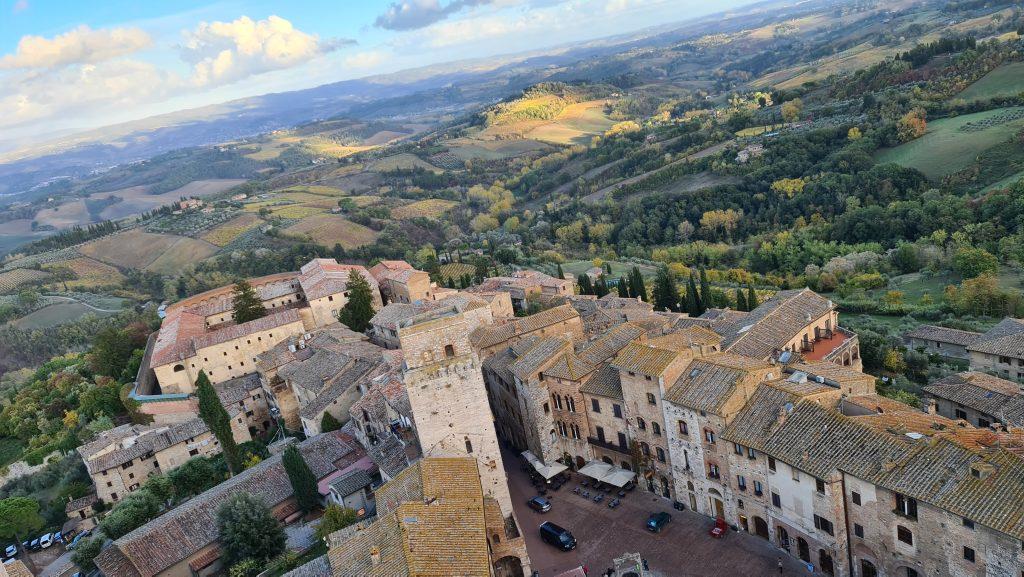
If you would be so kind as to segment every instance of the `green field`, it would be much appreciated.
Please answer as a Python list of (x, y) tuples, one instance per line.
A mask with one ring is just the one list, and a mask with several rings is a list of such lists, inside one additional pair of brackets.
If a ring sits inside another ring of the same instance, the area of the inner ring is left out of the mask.
[[(644, 265), (637, 265), (633, 263), (613, 261), (606, 261), (611, 265), (613, 278), (617, 278), (621, 276), (625, 276), (632, 270), (633, 266), (637, 266), (644, 277), (648, 279), (653, 278), (658, 272), (656, 267)], [(578, 275), (584, 273), (595, 265), (589, 260), (580, 260), (567, 262), (562, 264), (563, 273), (569, 278), (574, 278)], [(551, 273), (554, 273), (554, 267), (552, 267)]]
[(881, 163), (895, 163), (920, 170), (929, 178), (935, 180), (963, 169), (972, 164), (981, 151), (1011, 139), (1024, 125), (1024, 107), (1010, 107), (929, 122), (927, 133), (921, 138), (896, 147), (880, 151), (875, 158)]
[(1017, 95), (1024, 91), (1024, 62), (1014, 62), (1000, 66), (969, 86), (954, 98), (968, 101), (985, 100), (996, 97), (1005, 97)]
[(1019, 180), (1024, 179), (1024, 171), (1021, 171), (988, 186), (982, 190), (983, 193), (995, 190), (1005, 189), (1017, 183)]
[(98, 311), (78, 302), (60, 302), (39, 309), (13, 322), (21, 330), (35, 330), (53, 327), (75, 321), (87, 314), (95, 314), (101, 316), (108, 316), (116, 313)]

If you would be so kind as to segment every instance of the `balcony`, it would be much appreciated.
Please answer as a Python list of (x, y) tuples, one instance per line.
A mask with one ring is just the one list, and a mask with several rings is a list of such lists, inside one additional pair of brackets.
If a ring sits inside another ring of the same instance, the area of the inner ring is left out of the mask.
[(617, 452), (626, 455), (630, 455), (632, 454), (628, 447), (613, 443), (593, 437), (587, 437), (588, 443), (594, 446)]

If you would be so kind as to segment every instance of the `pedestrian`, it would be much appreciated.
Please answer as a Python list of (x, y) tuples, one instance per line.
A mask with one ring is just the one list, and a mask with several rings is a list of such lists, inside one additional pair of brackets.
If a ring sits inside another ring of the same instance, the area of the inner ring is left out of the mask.
[(781, 575), (783, 574), (783, 562), (781, 557), (779, 557), (777, 561), (778, 572), (780, 576)]

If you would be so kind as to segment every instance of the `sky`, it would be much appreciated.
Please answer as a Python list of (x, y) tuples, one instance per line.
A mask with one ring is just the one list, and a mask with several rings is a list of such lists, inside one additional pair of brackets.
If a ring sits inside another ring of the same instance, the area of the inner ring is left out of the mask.
[(253, 95), (306, 88), (328, 83), (446, 62), (520, 52), (629, 32), (651, 26), (689, 19), (747, 4), (750, 0), (271, 0), (202, 2), (194, 0), (160, 1), (0, 0), (0, 141), (91, 128)]

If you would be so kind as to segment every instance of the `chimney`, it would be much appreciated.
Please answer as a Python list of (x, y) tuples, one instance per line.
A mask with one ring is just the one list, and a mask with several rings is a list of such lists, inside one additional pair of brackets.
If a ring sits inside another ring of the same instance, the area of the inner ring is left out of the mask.
[(374, 567), (379, 566), (381, 562), (381, 555), (379, 547), (373, 546), (370, 551), (371, 562)]

